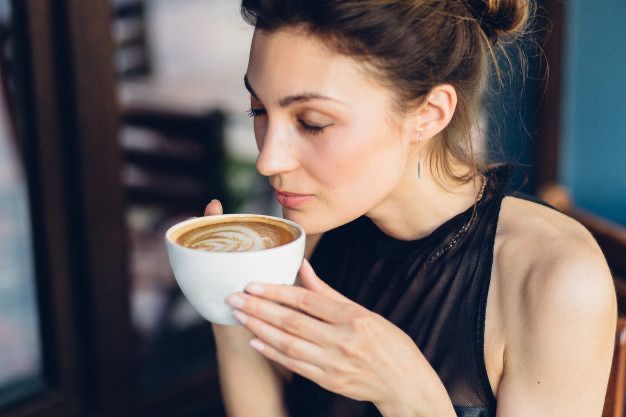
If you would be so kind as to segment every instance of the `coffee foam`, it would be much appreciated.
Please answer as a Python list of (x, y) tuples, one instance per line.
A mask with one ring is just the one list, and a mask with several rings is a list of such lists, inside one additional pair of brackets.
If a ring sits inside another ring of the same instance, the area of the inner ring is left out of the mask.
[(255, 251), (276, 247), (293, 241), (297, 235), (297, 230), (290, 231), (293, 227), (272, 221), (264, 221), (237, 220), (233, 221), (210, 224), (186, 231), (175, 240), (180, 244), (188, 248), (216, 252), (232, 252)]
[(192, 241), (184, 245), (194, 249), (199, 249), (217, 252), (249, 251), (266, 249), (272, 246), (271, 238), (262, 236), (256, 231), (247, 226), (239, 225), (232, 225), (228, 226), (216, 226), (210, 230), (199, 232), (194, 236)]

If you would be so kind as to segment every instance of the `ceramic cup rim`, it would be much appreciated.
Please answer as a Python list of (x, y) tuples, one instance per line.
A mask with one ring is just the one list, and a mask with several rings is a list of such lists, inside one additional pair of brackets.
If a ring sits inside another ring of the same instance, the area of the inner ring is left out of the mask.
[[(175, 224), (168, 228), (165, 234), (165, 238), (168, 243), (173, 245), (179, 249), (189, 253), (199, 254), (200, 253), (212, 256), (254, 256), (261, 252), (265, 253), (283, 250), (291, 246), (295, 246), (301, 239), (305, 239), (306, 234), (303, 227), (297, 223), (293, 221), (279, 217), (261, 214), (254, 214), (238, 213), (236, 214), (226, 214), (194, 217)], [(194, 223), (203, 224), (207, 224), (225, 219), (249, 218), (251, 217), (262, 218), (276, 221), (283, 222), (296, 228), (300, 234), (297, 238), (288, 243), (271, 248), (251, 251), (215, 252), (191, 248), (184, 246), (177, 242), (172, 238), (172, 234), (181, 228)]]

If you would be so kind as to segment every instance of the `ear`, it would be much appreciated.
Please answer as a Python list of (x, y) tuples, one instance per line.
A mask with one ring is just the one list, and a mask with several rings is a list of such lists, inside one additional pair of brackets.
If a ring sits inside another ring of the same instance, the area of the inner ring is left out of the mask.
[[(423, 140), (429, 139), (440, 132), (450, 123), (457, 105), (457, 96), (456, 91), (452, 85), (446, 84), (442, 84), (434, 87), (427, 96), (417, 110), (415, 116), (415, 131), (421, 131)], [(418, 142), (418, 135), (415, 135), (415, 142)]]

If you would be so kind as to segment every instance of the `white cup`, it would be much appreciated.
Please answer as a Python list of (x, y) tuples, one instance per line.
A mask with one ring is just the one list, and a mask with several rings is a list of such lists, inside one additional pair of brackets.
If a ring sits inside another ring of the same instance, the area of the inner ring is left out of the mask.
[[(193, 218), (179, 223), (169, 228), (165, 235), (169, 259), (175, 278), (183, 293), (199, 314), (211, 322), (224, 325), (240, 324), (232, 314), (233, 308), (224, 301), (231, 293), (243, 291), (245, 286), (251, 281), (293, 285), (303, 259), (306, 236), (304, 229), (298, 224), (289, 220), (276, 217), (256, 214), (224, 214)], [(277, 247), (255, 251), (241, 252), (213, 252), (188, 248), (176, 243), (176, 239), (183, 233), (194, 228), (210, 224), (250, 217), (264, 218), (282, 222), (297, 228), (299, 234), (295, 240)]]

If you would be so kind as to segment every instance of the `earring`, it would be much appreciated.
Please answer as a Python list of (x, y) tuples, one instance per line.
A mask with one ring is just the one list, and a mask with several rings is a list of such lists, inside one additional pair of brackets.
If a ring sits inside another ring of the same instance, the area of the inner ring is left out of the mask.
[(417, 170), (418, 174), (418, 179), (421, 179), (421, 175), (422, 155), (422, 149), (421, 145), (422, 137), (422, 132), (420, 131), (418, 131), (418, 143), (419, 147), (418, 164)]

